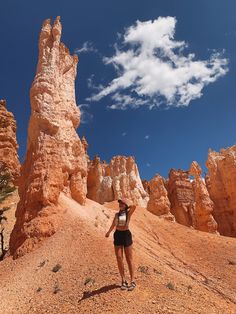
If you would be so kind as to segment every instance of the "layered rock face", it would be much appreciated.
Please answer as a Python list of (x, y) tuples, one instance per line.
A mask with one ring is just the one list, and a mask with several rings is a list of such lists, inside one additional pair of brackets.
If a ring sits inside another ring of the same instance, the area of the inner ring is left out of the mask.
[(16, 222), (10, 240), (10, 252), (16, 257), (20, 256), (33, 249), (43, 239), (53, 234), (60, 225), (62, 218), (62, 211), (58, 205), (58, 197), (62, 190), (81, 204), (85, 202), (87, 191), (87, 164), (86, 143), (81, 141), (75, 130), (80, 125), (80, 111), (76, 104), (75, 97), (75, 81), (78, 59), (76, 55), (72, 56), (64, 44), (60, 42), (61, 34), (61, 24), (58, 17), (51, 27), (50, 20), (46, 20), (43, 24), (39, 40), (39, 57), (36, 74), (30, 91), (31, 113), (28, 131), (27, 152), (19, 183), (19, 193), (20, 199), (16, 212)]
[(171, 205), (171, 212), (174, 216), (177, 222), (186, 226), (192, 226), (193, 224), (194, 199), (194, 195), (191, 181), (190, 180), (188, 171), (171, 169), (169, 173), (169, 179), (167, 185), (168, 195)]
[(17, 183), (20, 171), (20, 164), (18, 156), (18, 146), (16, 138), (16, 122), (12, 113), (7, 111), (6, 104), (6, 100), (0, 100), (0, 161), (5, 164), (8, 171), (12, 178), (13, 184), (17, 185)]
[(208, 191), (204, 181), (201, 175), (202, 170), (196, 161), (193, 161), (190, 168), (189, 173), (190, 175), (194, 176), (194, 181), (193, 179), (192, 184), (194, 195), (194, 199), (193, 222), (193, 227), (198, 230), (213, 233), (217, 233), (217, 224), (212, 215), (214, 209), (214, 205), (211, 199), (210, 199)]
[(213, 214), (215, 219), (218, 224), (218, 229), (221, 235), (236, 237), (236, 145), (226, 149), (222, 149), (219, 153), (211, 150), (209, 150), (208, 159), (206, 163), (207, 169), (208, 167), (209, 174), (206, 178), (206, 182), (207, 186), (210, 196), (214, 203), (214, 210)]
[(95, 156), (93, 160), (89, 163), (88, 177), (87, 182), (87, 186), (88, 192), (87, 197), (101, 204), (115, 200), (115, 198), (113, 188), (113, 181), (111, 177), (111, 173), (109, 165), (103, 161), (102, 163), (100, 159), (98, 156)]
[(148, 185), (149, 189), (149, 193), (150, 197), (147, 206), (147, 210), (151, 212), (168, 220), (172, 220), (173, 221), (175, 220), (174, 216), (170, 213), (170, 206), (171, 206), (170, 202), (168, 198), (168, 193), (165, 187), (164, 179), (159, 175), (157, 174), (150, 180)]
[(149, 194), (150, 193), (149, 182), (148, 180), (142, 180), (142, 184), (145, 191)]
[(132, 200), (134, 204), (142, 206), (146, 206), (148, 199), (148, 195), (145, 191), (142, 184), (139, 174), (137, 165), (133, 157), (116, 156), (111, 159), (109, 164), (100, 161), (99, 157), (95, 157), (93, 161), (90, 163), (88, 175), (88, 198), (96, 201), (102, 204), (105, 202), (116, 200), (124, 197), (125, 198)]

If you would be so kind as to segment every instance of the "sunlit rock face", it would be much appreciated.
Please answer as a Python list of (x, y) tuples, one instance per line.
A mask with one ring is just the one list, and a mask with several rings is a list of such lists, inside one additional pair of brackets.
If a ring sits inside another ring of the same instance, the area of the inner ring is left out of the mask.
[(164, 179), (159, 175), (157, 174), (148, 182), (149, 194), (149, 200), (147, 206), (147, 210), (158, 216), (165, 218), (165, 219), (174, 221), (175, 220), (174, 216), (170, 213), (170, 206), (171, 206), (170, 202), (168, 198), (168, 193), (166, 188)]
[(36, 74), (30, 91), (31, 113), (28, 131), (27, 150), (19, 182), (19, 192), (20, 200), (16, 212), (16, 223), (10, 238), (10, 250), (14, 257), (20, 256), (33, 249), (43, 239), (53, 234), (58, 228), (62, 220), (62, 210), (58, 205), (58, 197), (62, 190), (81, 204), (85, 202), (87, 191), (87, 161), (86, 146), (77, 135), (76, 130), (80, 123), (80, 111), (76, 104), (75, 97), (75, 81), (78, 59), (76, 55), (71, 56), (67, 47), (60, 41), (62, 28), (59, 16), (51, 27), (50, 20), (46, 20), (43, 24), (39, 39), (39, 56)]
[(191, 180), (190, 180), (188, 171), (171, 169), (169, 173), (169, 177), (167, 185), (168, 195), (171, 205), (171, 212), (174, 216), (177, 222), (186, 226), (193, 226), (193, 222), (194, 200), (194, 195)]
[(213, 233), (217, 233), (217, 224), (215, 220), (212, 215), (213, 214), (214, 206), (213, 202), (210, 198), (205, 182), (201, 176), (202, 171), (200, 167), (196, 161), (193, 161), (190, 168), (189, 173), (191, 175), (194, 177), (192, 184), (194, 196), (194, 200), (193, 221), (193, 227), (198, 230)]
[(96, 156), (90, 163), (88, 175), (88, 193), (87, 197), (100, 203), (108, 202), (122, 198), (126, 198), (130, 200), (135, 204), (146, 207), (148, 199), (148, 194), (144, 189), (141, 181), (137, 165), (133, 157), (117, 156), (112, 158), (109, 164), (105, 162), (101, 162), (99, 157)]
[(18, 154), (18, 146), (16, 138), (16, 122), (14, 117), (12, 113), (7, 110), (6, 105), (6, 100), (0, 100), (0, 162), (4, 164), (7, 170), (11, 177), (11, 180), (15, 186), (18, 184), (18, 179), (20, 171), (20, 164)]
[(209, 174), (206, 178), (206, 183), (210, 196), (214, 203), (214, 210), (213, 214), (216, 221), (218, 225), (218, 229), (221, 235), (236, 237), (236, 145), (235, 145), (226, 149), (223, 149), (219, 152), (209, 150), (208, 159), (206, 163), (207, 169), (208, 167)]

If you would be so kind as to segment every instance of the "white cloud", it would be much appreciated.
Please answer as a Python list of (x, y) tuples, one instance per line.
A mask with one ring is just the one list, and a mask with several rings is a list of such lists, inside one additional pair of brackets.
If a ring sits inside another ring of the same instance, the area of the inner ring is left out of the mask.
[(147, 140), (148, 140), (150, 136), (149, 135), (145, 135), (144, 139), (145, 138)]
[(164, 104), (168, 107), (171, 106), (188, 106), (191, 100), (201, 97), (204, 86), (214, 82), (220, 77), (226, 74), (228, 70), (228, 60), (219, 53), (214, 52), (208, 60), (195, 60), (195, 54), (190, 54), (184, 55), (183, 53), (187, 45), (184, 41), (178, 41), (174, 40), (176, 21), (175, 17), (160, 17), (153, 21), (150, 20), (145, 22), (137, 21), (135, 25), (130, 26), (125, 32), (123, 36), (123, 41), (122, 50), (115, 45), (116, 52), (112, 57), (104, 58), (104, 63), (113, 65), (116, 71), (117, 75), (107, 86), (100, 86), (100, 91), (87, 100), (94, 101), (98, 101), (104, 97), (110, 95), (112, 100), (111, 109), (127, 109), (128, 107), (135, 108), (145, 105), (151, 108)]
[(92, 42), (88, 41), (87, 41), (85, 42), (84, 42), (81, 48), (76, 48), (74, 52), (75, 53), (79, 54), (83, 53), (94, 52), (96, 53), (97, 51), (96, 47), (95, 49)]
[(89, 104), (82, 104), (78, 106), (80, 110), (81, 114), (80, 120), (81, 124), (86, 124), (90, 122), (93, 118), (93, 114), (92, 114), (87, 111), (90, 106)]
[(122, 136), (126, 136), (127, 134), (128, 133), (124, 132), (123, 131)]
[(129, 95), (124, 95), (117, 92), (111, 96), (112, 101), (113, 101), (112, 105), (109, 106), (110, 109), (118, 109), (125, 110), (127, 107), (128, 106), (135, 108), (137, 106), (144, 105), (146, 102), (147, 101), (140, 98), (136, 98)]
[(148, 161), (146, 164), (147, 167), (150, 167), (151, 165)]

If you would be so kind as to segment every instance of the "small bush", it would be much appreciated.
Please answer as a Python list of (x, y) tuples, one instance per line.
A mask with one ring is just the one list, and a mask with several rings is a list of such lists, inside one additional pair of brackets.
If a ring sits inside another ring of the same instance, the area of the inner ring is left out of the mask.
[(95, 283), (95, 280), (89, 277), (85, 279), (84, 284), (84, 285), (93, 284)]
[(43, 267), (45, 265), (46, 261), (45, 260), (41, 262), (40, 263), (38, 266), (39, 267)]
[(53, 268), (52, 271), (54, 272), (58, 272), (61, 268), (62, 266), (60, 264), (56, 264)]
[(149, 274), (149, 270), (148, 266), (139, 266), (138, 268), (138, 272), (139, 271), (145, 274)]
[(175, 287), (173, 283), (172, 282), (168, 282), (166, 285), (167, 288), (171, 290), (175, 290)]
[(58, 284), (57, 282), (54, 286), (53, 293), (56, 294), (60, 291), (62, 290), (60, 289)]
[(154, 268), (153, 267), (153, 272), (159, 275), (163, 274), (162, 273), (162, 272)]

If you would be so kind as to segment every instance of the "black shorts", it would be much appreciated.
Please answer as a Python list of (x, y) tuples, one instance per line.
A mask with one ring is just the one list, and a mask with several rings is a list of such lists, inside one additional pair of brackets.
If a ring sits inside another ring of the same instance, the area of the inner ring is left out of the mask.
[(126, 230), (122, 231), (120, 230), (116, 230), (113, 235), (114, 239), (114, 245), (117, 246), (122, 246), (126, 247), (130, 246), (133, 242), (132, 239), (132, 235), (130, 231), (131, 230)]

